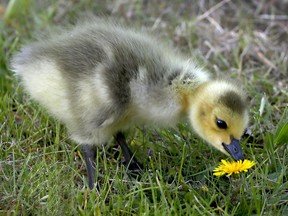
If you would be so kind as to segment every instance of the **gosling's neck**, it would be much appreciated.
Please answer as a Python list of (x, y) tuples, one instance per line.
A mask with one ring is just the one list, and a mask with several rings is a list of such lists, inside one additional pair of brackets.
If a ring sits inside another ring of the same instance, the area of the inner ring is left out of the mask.
[(176, 94), (178, 99), (179, 99), (179, 103), (181, 107), (181, 111), (184, 115), (188, 113), (190, 108), (193, 104), (194, 99), (198, 97), (199, 96), (196, 95), (201, 94), (201, 89), (205, 87), (211, 80), (210, 74), (202, 68), (190, 60), (185, 60), (187, 61), (178, 61), (179, 65), (178, 65), (181, 69), (182, 70), (178, 70), (178, 76), (177, 74), (171, 82), (173, 84), (171, 85), (172, 89)]
[[(198, 102), (200, 97), (201, 97), (201, 93), (202, 91), (209, 82), (205, 82), (198, 85), (193, 89), (187, 88), (189, 89), (184, 89), (179, 92), (179, 96), (181, 107), (182, 113), (188, 114), (191, 109), (191, 107), (196, 106)], [(204, 96), (201, 98), (205, 98)]]
[[(184, 79), (178, 78), (180, 79), (175, 79), (172, 85), (173, 90), (176, 94), (178, 99), (179, 99), (179, 103), (181, 107), (181, 112), (185, 115), (187, 115), (192, 106), (196, 105), (195, 102), (197, 103), (198, 99), (201, 97), (201, 93), (206, 86), (210, 83), (210, 79), (209, 76), (205, 76), (201, 77), (196, 77), (194, 79), (190, 79), (188, 78)], [(207, 73), (203, 74), (206, 75), (206, 74)]]

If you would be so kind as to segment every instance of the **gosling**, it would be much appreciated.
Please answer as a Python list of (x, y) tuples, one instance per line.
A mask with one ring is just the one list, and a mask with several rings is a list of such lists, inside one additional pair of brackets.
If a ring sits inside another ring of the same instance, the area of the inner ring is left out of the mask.
[(54, 116), (63, 122), (70, 131), (72, 139), (81, 146), (87, 169), (88, 185), (91, 190), (94, 186), (96, 148), (106, 143), (114, 136), (116, 142), (120, 145), (129, 168), (133, 170), (141, 169), (142, 165), (134, 158), (125, 141), (123, 132), (131, 127), (141, 125), (150, 125), (162, 127), (170, 127), (185, 119), (189, 120), (194, 131), (200, 137), (220, 151), (231, 156), (236, 160), (244, 159), (239, 140), (248, 124), (248, 108), (245, 92), (235, 83), (221, 79), (212, 79), (208, 73), (193, 61), (174, 53), (149, 35), (126, 28), (113, 22), (97, 19), (83, 22), (70, 29), (33, 43), (21, 49), (11, 60), (11, 68), (20, 79), (22, 84), (31, 97), (44, 107)]

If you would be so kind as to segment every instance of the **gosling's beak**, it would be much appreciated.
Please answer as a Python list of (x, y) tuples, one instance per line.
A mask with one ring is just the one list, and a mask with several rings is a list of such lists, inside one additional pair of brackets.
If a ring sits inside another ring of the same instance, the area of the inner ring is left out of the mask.
[(243, 160), (244, 158), (242, 150), (240, 144), (239, 140), (237, 140), (233, 138), (230, 144), (228, 144), (222, 143), (223, 146), (226, 151), (231, 155), (233, 159), (237, 161), (238, 160)]

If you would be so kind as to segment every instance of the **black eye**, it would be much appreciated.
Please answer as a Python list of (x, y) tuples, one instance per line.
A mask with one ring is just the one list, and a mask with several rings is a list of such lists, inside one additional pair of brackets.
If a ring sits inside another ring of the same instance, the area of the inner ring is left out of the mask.
[(216, 123), (218, 127), (218, 128), (223, 129), (227, 129), (227, 125), (225, 121), (218, 119), (217, 118)]

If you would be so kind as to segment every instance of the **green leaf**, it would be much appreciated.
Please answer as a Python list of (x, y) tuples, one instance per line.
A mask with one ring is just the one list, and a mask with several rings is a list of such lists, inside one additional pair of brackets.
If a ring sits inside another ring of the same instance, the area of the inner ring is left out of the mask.
[(280, 130), (275, 139), (276, 144), (286, 144), (284, 143), (288, 144), (288, 122), (286, 122), (286, 123)]
[(276, 144), (283, 144), (288, 143), (288, 108), (286, 108), (278, 124), (278, 126), (275, 132), (274, 139)]
[(4, 15), (4, 19), (7, 23), (12, 17), (18, 17), (22, 15), (25, 15), (25, 12), (27, 12), (29, 8), (31, 1), (32, 0), (10, 0), (5, 13)]

